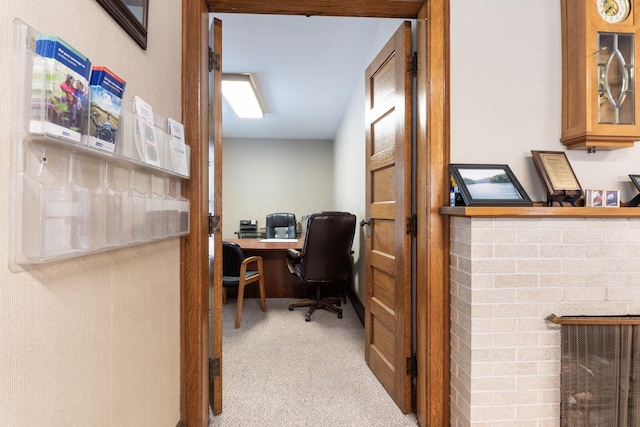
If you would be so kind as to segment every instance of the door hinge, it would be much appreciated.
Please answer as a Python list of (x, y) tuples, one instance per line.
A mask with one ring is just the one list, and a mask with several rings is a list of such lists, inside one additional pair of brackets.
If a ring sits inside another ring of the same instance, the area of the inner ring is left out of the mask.
[(406, 359), (406, 374), (411, 376), (412, 378), (416, 378), (417, 376), (417, 363), (416, 354), (412, 354), (411, 356)]
[(218, 72), (222, 70), (221, 69), (220, 53), (214, 52), (210, 47), (209, 50), (209, 72), (214, 71)]
[(412, 237), (416, 237), (417, 235), (417, 217), (415, 214), (410, 217), (407, 217), (406, 230), (406, 234), (408, 234), (412, 236)]
[(208, 222), (208, 232), (209, 236), (213, 235), (214, 234), (220, 233), (220, 216), (209, 213)]
[(412, 57), (412, 68), (411, 66), (413, 76), (417, 76), (418, 60), (417, 52), (414, 51)]
[(209, 377), (210, 379), (221, 375), (221, 359), (219, 358), (209, 358)]

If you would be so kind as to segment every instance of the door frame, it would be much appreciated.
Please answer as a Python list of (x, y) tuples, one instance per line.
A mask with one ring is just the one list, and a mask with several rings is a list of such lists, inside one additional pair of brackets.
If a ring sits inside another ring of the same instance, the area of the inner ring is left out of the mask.
[[(303, 15), (397, 17), (417, 20), (418, 54), (416, 105), (416, 196), (417, 229), (416, 248), (416, 353), (418, 373), (416, 380), (416, 412), (420, 426), (444, 427), (449, 425), (449, 261), (449, 219), (440, 213), (440, 207), (448, 204), (449, 179), (447, 168), (449, 160), (449, 0), (431, 0), (421, 3), (421, 9), (413, 16), (398, 16), (397, 4), (413, 3), (394, 0), (362, 2), (357, 0), (292, 2), (285, 0), (268, 1), (271, 11), (260, 10), (263, 1), (219, 1), (234, 6), (232, 10), (221, 10), (215, 0), (182, 0), (182, 120), (185, 125), (185, 135), (191, 146), (191, 178), (185, 185), (185, 197), (191, 201), (190, 234), (181, 238), (181, 420), (188, 426), (208, 426), (208, 406), (208, 296), (208, 194), (209, 124), (208, 105), (208, 16), (209, 12), (272, 13)], [(367, 9), (367, 4), (375, 5), (375, 11)]]

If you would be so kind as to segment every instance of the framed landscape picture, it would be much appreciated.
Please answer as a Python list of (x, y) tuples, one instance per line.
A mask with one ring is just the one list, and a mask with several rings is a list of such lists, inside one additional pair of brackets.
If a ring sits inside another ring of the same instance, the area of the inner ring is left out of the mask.
[(532, 201), (507, 164), (449, 164), (449, 170), (458, 187), (466, 206), (533, 206)]

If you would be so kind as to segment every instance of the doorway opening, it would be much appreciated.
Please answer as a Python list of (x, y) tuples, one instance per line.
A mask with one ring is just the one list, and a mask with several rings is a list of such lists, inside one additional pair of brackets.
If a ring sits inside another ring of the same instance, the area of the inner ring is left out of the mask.
[[(291, 103), (294, 107), (292, 118), (273, 117), (274, 125), (254, 120), (241, 122), (224, 103), (222, 112), (223, 152), (222, 238), (234, 238), (240, 220), (257, 220), (259, 224), (268, 211), (294, 211), (298, 217), (321, 210), (345, 210), (365, 218), (364, 170), (364, 72), (370, 60), (406, 19), (395, 19), (247, 15), (239, 14), (210, 14), (222, 20), (223, 38), (222, 72), (228, 73), (251, 72), (261, 91), (268, 118), (272, 108), (276, 117)], [(307, 169), (287, 175), (298, 176), (309, 173), (309, 159), (318, 162), (318, 156), (301, 153), (312, 144), (319, 145), (328, 143), (332, 146), (331, 161), (339, 171), (325, 180), (316, 180), (316, 189), (308, 193), (306, 202), (300, 203), (301, 195), (295, 191), (283, 196), (278, 190), (273, 192), (280, 200), (272, 204), (269, 200), (270, 176), (281, 169), (298, 164)], [(364, 253), (363, 232), (359, 228), (353, 247), (356, 257), (356, 278), (363, 278), (354, 288), (360, 316), (364, 320)], [(265, 37), (264, 46), (257, 42), (254, 35), (278, 28), (278, 32)], [(283, 153), (271, 148), (261, 151), (259, 147), (283, 145), (283, 140), (292, 153)], [(355, 144), (353, 133), (343, 121), (356, 121), (357, 136)], [(305, 119), (299, 110), (307, 105), (313, 109)], [(252, 151), (244, 156), (238, 151), (252, 146)], [(324, 204), (309, 200), (320, 198), (319, 194), (324, 195)], [(304, 96), (304, 86), (315, 89)], [(284, 100), (276, 99), (285, 92), (289, 93)], [(274, 79), (274, 73), (282, 73), (284, 77)], [(254, 156), (265, 164), (261, 167), (255, 161)], [(267, 200), (258, 202), (260, 192)], [(350, 101), (355, 95), (357, 107)], [(253, 28), (250, 36), (245, 30)], [(298, 88), (293, 79), (300, 81)]]

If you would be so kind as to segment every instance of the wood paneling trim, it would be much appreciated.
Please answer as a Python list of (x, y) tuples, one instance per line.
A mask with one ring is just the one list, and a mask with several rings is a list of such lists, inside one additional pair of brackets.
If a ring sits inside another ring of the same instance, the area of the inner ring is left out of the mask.
[(425, 0), (325, 0), (321, 1), (307, 0), (272, 0), (268, 1), (260, 0), (206, 0), (209, 7), (209, 12), (230, 13), (275, 14), (318, 16), (349, 16), (395, 18), (415, 18)]
[(185, 125), (185, 137), (191, 147), (191, 179), (185, 182), (184, 191), (185, 197), (190, 200), (190, 235), (181, 238), (181, 418), (188, 426), (208, 426), (208, 295), (208, 237), (206, 233), (208, 222), (208, 103), (203, 101), (207, 99), (208, 91), (207, 46), (208, 22), (207, 7), (205, 1), (183, 0), (182, 9), (182, 120)]
[(640, 217), (640, 209), (633, 207), (607, 208), (589, 207), (466, 207), (462, 206), (458, 207), (445, 206), (440, 208), (442, 214), (454, 216), (479, 217), (550, 218), (636, 218)]
[(418, 13), (417, 27), (418, 49), (416, 117), (417, 125), (417, 232), (416, 248), (417, 252), (416, 289), (416, 334), (417, 344), (416, 412), (420, 427), (449, 427), (450, 336), (449, 279), (448, 261), (449, 247), (449, 217), (440, 214), (439, 208), (448, 200), (449, 124), (449, 0), (429, 0)]

